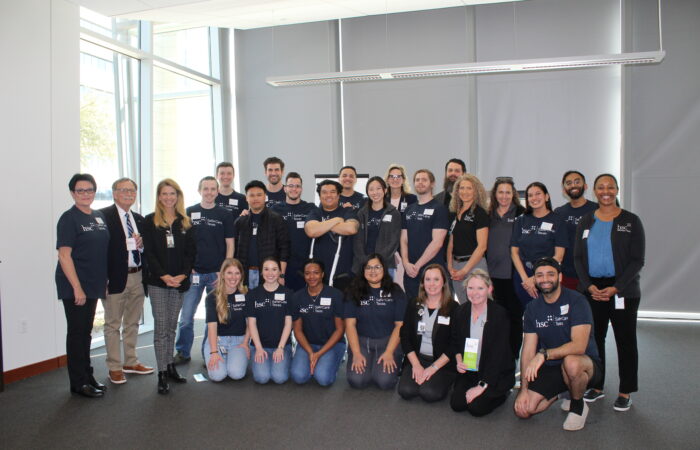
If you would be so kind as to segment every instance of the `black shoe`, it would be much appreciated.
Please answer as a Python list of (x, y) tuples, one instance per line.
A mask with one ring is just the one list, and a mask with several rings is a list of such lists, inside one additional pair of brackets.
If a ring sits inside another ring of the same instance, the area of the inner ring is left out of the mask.
[(629, 410), (632, 404), (632, 402), (631, 397), (628, 397), (618, 396), (613, 406), (614, 410), (622, 412)]
[(97, 389), (90, 384), (86, 384), (78, 388), (71, 388), (71, 392), (74, 394), (83, 396), (89, 398), (99, 398), (104, 396), (104, 392)]
[(173, 380), (178, 383), (186, 383), (187, 379), (179, 374), (176, 369), (174, 362), (173, 364), (169, 364), (167, 367), (167, 377)]
[(184, 364), (190, 361), (192, 357), (186, 356), (185, 357), (182, 353), (178, 352), (174, 355), (173, 362), (174, 365), (179, 365)]
[(89, 384), (94, 388), (99, 391), (103, 392), (107, 390), (107, 387), (103, 384), (99, 382), (91, 375), (90, 377)]
[(167, 381), (167, 372), (165, 371), (159, 371), (158, 374), (158, 393), (161, 394), (167, 394), (169, 391), (169, 385)]
[(605, 395), (603, 391), (599, 391), (591, 388), (586, 391), (583, 398), (585, 402), (591, 403), (597, 401), (595, 400), (601, 399), (605, 397)]

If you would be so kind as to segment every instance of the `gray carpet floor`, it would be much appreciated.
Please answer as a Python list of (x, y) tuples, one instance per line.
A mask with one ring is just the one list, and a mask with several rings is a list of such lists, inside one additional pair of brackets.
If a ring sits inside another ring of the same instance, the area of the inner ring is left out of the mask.
[[(358, 391), (349, 387), (344, 376), (344, 364), (334, 387), (323, 388), (313, 383), (299, 387), (291, 381), (283, 385), (256, 385), (249, 376), (241, 381), (207, 382), (196, 383), (193, 378), (194, 373), (206, 373), (199, 353), (180, 371), (189, 377), (186, 385), (171, 385), (171, 393), (166, 396), (156, 394), (156, 375), (131, 375), (125, 385), (114, 386), (107, 381), (103, 348), (92, 351), (96, 377), (109, 385), (104, 399), (91, 400), (69, 395), (66, 369), (61, 369), (8, 385), (0, 397), (0, 449), (87, 448), (113, 449), (280, 448), (290, 449), (341, 448), (594, 448), (700, 448), (700, 409), (695, 395), (698, 391), (697, 377), (700, 372), (700, 323), (643, 322), (639, 323), (640, 367), (640, 392), (633, 396), (634, 404), (627, 413), (615, 412), (612, 407), (618, 383), (614, 341), (609, 339), (607, 349), (610, 361), (606, 389), (607, 397), (592, 404), (585, 430), (573, 433), (561, 430), (565, 415), (556, 404), (546, 412), (527, 421), (516, 418), (512, 411), (514, 395), (491, 415), (481, 418), (451, 412), (447, 400), (434, 404), (403, 400), (394, 392), (384, 392), (374, 388)], [(153, 365), (152, 335), (148, 333), (139, 337), (139, 355), (143, 362)], [(201, 320), (194, 329), (203, 331)]]

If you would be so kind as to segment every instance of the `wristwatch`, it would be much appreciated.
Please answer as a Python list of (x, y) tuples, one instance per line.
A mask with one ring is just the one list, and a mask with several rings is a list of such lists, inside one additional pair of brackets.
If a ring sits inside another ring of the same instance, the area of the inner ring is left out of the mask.
[(481, 379), (478, 383), (478, 386), (484, 389), (486, 389), (488, 385), (487, 383), (482, 380)]
[(545, 361), (549, 360), (548, 359), (548, 356), (547, 349), (543, 348), (542, 348), (537, 352), (543, 355)]
[(280, 273), (279, 276), (279, 278), (283, 279), (285, 278), (285, 274), (284, 273)]

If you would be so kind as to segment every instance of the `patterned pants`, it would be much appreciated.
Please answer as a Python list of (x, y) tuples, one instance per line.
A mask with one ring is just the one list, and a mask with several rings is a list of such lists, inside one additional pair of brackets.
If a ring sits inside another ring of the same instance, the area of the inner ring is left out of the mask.
[(183, 302), (184, 294), (173, 288), (165, 288), (149, 285), (148, 290), (154, 321), (154, 346), (157, 363), (158, 371), (162, 371), (166, 370), (168, 364), (173, 363), (174, 345), (179, 315)]

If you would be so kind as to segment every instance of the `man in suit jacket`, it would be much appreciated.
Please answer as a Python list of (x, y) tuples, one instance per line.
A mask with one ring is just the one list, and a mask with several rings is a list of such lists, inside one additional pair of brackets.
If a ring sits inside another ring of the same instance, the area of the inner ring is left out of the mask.
[[(108, 253), (108, 296), (103, 301), (105, 325), (104, 332), (107, 355), (106, 361), (108, 368), (110, 381), (115, 384), (122, 384), (127, 381), (124, 373), (145, 374), (152, 374), (155, 369), (140, 364), (135, 351), (139, 324), (142, 315), (145, 292), (143, 282), (144, 259), (142, 255), (143, 243), (139, 230), (143, 227), (144, 217), (130, 210), (136, 200), (137, 184), (129, 178), (119, 178), (112, 186), (114, 205), (102, 209), (110, 234)], [(123, 343), (124, 361), (122, 362), (121, 355), (120, 336)]]

